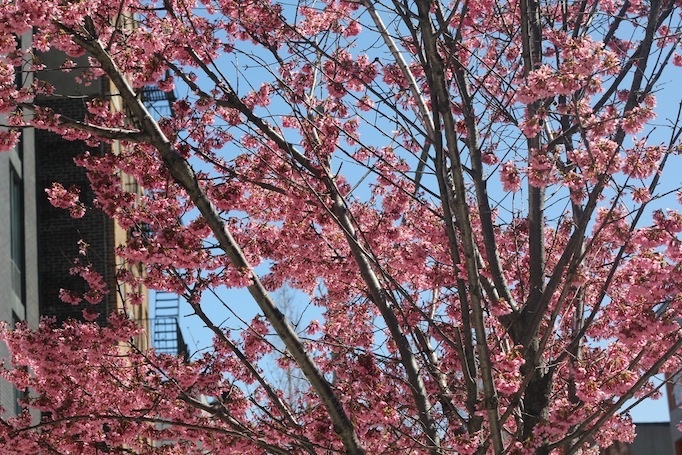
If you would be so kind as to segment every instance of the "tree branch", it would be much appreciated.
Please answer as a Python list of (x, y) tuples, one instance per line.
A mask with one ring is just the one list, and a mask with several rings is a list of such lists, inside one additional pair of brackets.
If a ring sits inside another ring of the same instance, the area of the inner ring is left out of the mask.
[(105, 50), (100, 42), (72, 33), (73, 39), (99, 61), (102, 68), (119, 91), (126, 105), (139, 121), (142, 129), (151, 135), (149, 143), (159, 151), (166, 167), (177, 184), (183, 187), (197, 208), (206, 220), (216, 238), (234, 266), (248, 275), (252, 283), (247, 288), (272, 326), (279, 336), (324, 404), (333, 423), (335, 432), (340, 436), (349, 454), (354, 455), (365, 454), (352, 423), (330, 385), (307, 352), (294, 330), (271, 298), (258, 277), (250, 267), (240, 247), (201, 187), (189, 163), (179, 155), (142, 103), (138, 98), (121, 71)]

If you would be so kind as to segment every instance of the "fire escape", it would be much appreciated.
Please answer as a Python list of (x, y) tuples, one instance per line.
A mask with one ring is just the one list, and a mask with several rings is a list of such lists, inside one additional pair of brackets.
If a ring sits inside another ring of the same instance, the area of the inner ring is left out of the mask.
[[(182, 355), (188, 358), (188, 348), (179, 325), (180, 309), (180, 298), (177, 294), (157, 290), (154, 294), (154, 315), (152, 321), (152, 344), (157, 352), (175, 355)], [(157, 87), (150, 85), (143, 88), (141, 95), (143, 102), (155, 118), (168, 117), (172, 115), (171, 105), (176, 99), (174, 91), (164, 92)]]
[(188, 350), (179, 325), (179, 313), (180, 299), (178, 295), (170, 292), (157, 291), (155, 294), (154, 305), (154, 316), (152, 322), (152, 330), (153, 334), (152, 341), (153, 345), (157, 352), (162, 353), (177, 355), (181, 354), (187, 356)]
[(141, 97), (143, 102), (150, 112), (155, 118), (166, 117), (172, 115), (171, 105), (177, 99), (174, 91), (167, 92), (163, 91), (154, 85), (148, 85), (142, 88)]

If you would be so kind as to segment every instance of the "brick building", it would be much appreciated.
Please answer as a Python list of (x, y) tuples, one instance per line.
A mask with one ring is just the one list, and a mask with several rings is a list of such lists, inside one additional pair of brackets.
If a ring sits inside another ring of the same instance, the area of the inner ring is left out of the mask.
[[(74, 158), (87, 152), (93, 155), (116, 152), (118, 144), (91, 147), (80, 141), (68, 141), (51, 132), (35, 131), (37, 197), (38, 271), (40, 279), (39, 295), (40, 315), (55, 317), (59, 322), (69, 317), (80, 318), (85, 304), (75, 306), (62, 303), (58, 297), (61, 288), (82, 292), (87, 290), (84, 280), (68, 272), (79, 253), (78, 241), (82, 240), (88, 245), (87, 260), (103, 277), (110, 291), (101, 303), (93, 308), (100, 316), (99, 323), (105, 323), (107, 314), (124, 309), (123, 299), (131, 291), (128, 286), (117, 283), (116, 276), (117, 269), (124, 266), (121, 260), (115, 256), (115, 248), (126, 241), (128, 233), (100, 211), (93, 207), (94, 194), (90, 188), (85, 170), (74, 165)], [(64, 54), (53, 51), (40, 57), (48, 70), (38, 73), (37, 77), (53, 86), (55, 90), (54, 95), (39, 103), (74, 120), (83, 120), (86, 113), (86, 102), (93, 98), (109, 99), (114, 109), (122, 109), (112, 85), (105, 77), (86, 85), (77, 82), (78, 70), (68, 73), (48, 69), (61, 67), (66, 58)], [(51, 186), (54, 181), (67, 188), (74, 186), (80, 189), (80, 199), (89, 208), (83, 218), (73, 219), (66, 210), (52, 207), (43, 189)], [(129, 316), (149, 328), (149, 311), (148, 298), (140, 306), (124, 306)], [(129, 176), (121, 175), (121, 182), (130, 192), (132, 180)], [(74, 62), (83, 68), (88, 64), (85, 57)], [(138, 340), (142, 347), (149, 346), (148, 340)], [(146, 296), (146, 289), (134, 289)], [(139, 194), (142, 190), (135, 184), (134, 188)]]
[[(146, 288), (132, 290), (116, 281), (116, 269), (125, 265), (115, 254), (115, 247), (124, 242), (128, 233), (97, 209), (87, 210), (83, 218), (73, 219), (67, 210), (55, 208), (50, 204), (44, 190), (57, 181), (67, 188), (74, 185), (80, 188), (82, 201), (91, 208), (93, 196), (85, 171), (74, 164), (74, 157), (87, 151), (96, 154), (115, 152), (118, 145), (91, 147), (80, 141), (66, 141), (52, 133), (27, 129), (22, 132), (20, 145), (8, 153), (0, 153), (0, 213), (9, 214), (0, 218), (0, 319), (12, 323), (24, 320), (32, 327), (37, 327), (40, 316), (50, 316), (62, 321), (68, 318), (82, 318), (83, 306), (87, 305), (100, 314), (99, 322), (104, 322), (110, 312), (124, 310), (123, 300), (129, 292), (134, 291), (147, 295)], [(78, 84), (75, 78), (79, 72), (66, 73), (48, 70), (35, 76), (52, 84), (56, 88), (54, 97), (39, 102), (75, 119), (83, 119), (85, 112), (85, 101), (95, 96), (113, 100), (111, 83), (102, 79), (88, 86)], [(87, 290), (84, 280), (68, 273), (78, 255), (78, 242), (81, 238), (89, 245), (87, 259), (104, 278), (110, 291), (101, 303), (93, 307), (89, 304), (74, 306), (62, 302), (58, 297), (62, 287), (79, 293)], [(20, 393), (7, 383), (0, 381), (0, 404), (10, 416), (19, 410), (17, 399)], [(126, 312), (149, 331), (149, 305), (146, 296), (141, 306), (125, 306)], [(41, 56), (47, 68), (58, 68), (63, 62), (65, 57), (57, 52)], [(129, 176), (121, 175), (122, 184), (135, 187), (137, 191), (141, 191)], [(149, 335), (136, 342), (142, 348), (149, 346)], [(26, 83), (32, 75), (22, 71), (21, 76)], [(4, 346), (0, 346), (0, 353), (3, 359), (7, 357)], [(22, 44), (26, 45), (32, 37), (22, 36)]]

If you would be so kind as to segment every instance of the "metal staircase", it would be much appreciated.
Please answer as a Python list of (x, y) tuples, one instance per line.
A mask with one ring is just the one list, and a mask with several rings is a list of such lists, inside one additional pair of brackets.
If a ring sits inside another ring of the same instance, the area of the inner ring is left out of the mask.
[[(177, 99), (175, 91), (165, 92), (161, 90), (155, 85), (148, 85), (143, 87), (140, 94), (143, 102), (150, 111), (153, 117), (157, 119), (164, 117), (170, 117), (172, 114), (171, 106)], [(166, 77), (170, 77), (168, 71)]]
[[(152, 343), (157, 352), (175, 355), (184, 355), (186, 360), (188, 359), (188, 349), (179, 326), (179, 313), (180, 297), (172, 292), (155, 291), (154, 316), (152, 323)], [(142, 101), (155, 119), (172, 116), (172, 104), (177, 98), (174, 90), (169, 92), (164, 92), (154, 85), (148, 85), (143, 88), (140, 94)], [(168, 72), (165, 77), (171, 77)]]
[(155, 304), (154, 308), (155, 312), (153, 320), (153, 345), (157, 352), (175, 355), (188, 352), (178, 324), (180, 299), (178, 295), (168, 292), (157, 291), (155, 297)]

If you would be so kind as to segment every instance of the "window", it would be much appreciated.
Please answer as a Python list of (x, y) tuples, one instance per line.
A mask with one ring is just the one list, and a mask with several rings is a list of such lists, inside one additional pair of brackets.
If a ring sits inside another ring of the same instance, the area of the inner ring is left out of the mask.
[[(19, 88), (23, 87), (23, 79), (22, 68), (23, 67), (19, 66), (15, 68), (15, 83), (18, 89)], [(14, 35), (17, 43), (17, 49), (20, 50), (22, 49), (22, 40), (21, 36)]]
[[(24, 409), (22, 405), (23, 400), (27, 398), (27, 390), (21, 390), (15, 387), (12, 387), (13, 391), (13, 397), (14, 407), (13, 411), (15, 416), (20, 415)], [(17, 323), (21, 321), (21, 320), (13, 310), (12, 315), (12, 327), (15, 327)]]
[(24, 291), (23, 279), (24, 263), (24, 248), (23, 195), (23, 182), (14, 169), (10, 165), (10, 226), (11, 248), (11, 274), (12, 288), (15, 294), (23, 304), (24, 301)]

